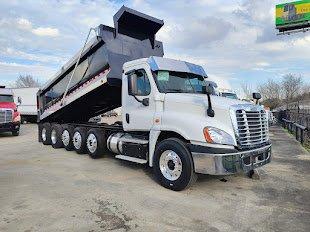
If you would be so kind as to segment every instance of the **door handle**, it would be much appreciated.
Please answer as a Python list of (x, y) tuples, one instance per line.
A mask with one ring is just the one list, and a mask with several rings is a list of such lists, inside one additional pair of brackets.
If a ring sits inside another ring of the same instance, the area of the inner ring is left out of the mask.
[(130, 114), (126, 113), (126, 121), (129, 125), (130, 120), (129, 119), (129, 115)]

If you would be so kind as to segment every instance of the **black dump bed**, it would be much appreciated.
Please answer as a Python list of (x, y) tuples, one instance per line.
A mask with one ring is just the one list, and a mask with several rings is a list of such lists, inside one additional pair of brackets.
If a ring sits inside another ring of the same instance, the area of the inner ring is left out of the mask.
[[(163, 25), (163, 21), (141, 13), (123, 6), (114, 16), (114, 28), (103, 25), (98, 25), (97, 36), (86, 45), (74, 74), (69, 84), (69, 81), (79, 56), (79, 52), (66, 64), (60, 70), (51, 81), (44, 86), (38, 93), (39, 121), (60, 122), (87, 122), (90, 118), (121, 106), (121, 90), (122, 68), (124, 63), (131, 60), (153, 56), (163, 56), (163, 47), (161, 42), (155, 40), (155, 35)], [(68, 90), (63, 102), (63, 97), (68, 85)]]

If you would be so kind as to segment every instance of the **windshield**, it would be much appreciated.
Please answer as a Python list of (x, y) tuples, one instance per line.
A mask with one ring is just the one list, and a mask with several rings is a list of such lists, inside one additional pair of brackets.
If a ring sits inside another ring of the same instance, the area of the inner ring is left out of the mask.
[(204, 81), (204, 77), (202, 76), (190, 73), (179, 72), (167, 71), (156, 71), (154, 77), (156, 82), (158, 86), (159, 91), (165, 93), (173, 93), (177, 92), (178, 93), (203, 93), (202, 88), (204, 86), (206, 86), (206, 82)]
[(222, 96), (227, 98), (234, 99), (238, 99), (237, 95), (233, 93), (222, 93)]
[(14, 102), (14, 99), (12, 95), (0, 95), (0, 102)]

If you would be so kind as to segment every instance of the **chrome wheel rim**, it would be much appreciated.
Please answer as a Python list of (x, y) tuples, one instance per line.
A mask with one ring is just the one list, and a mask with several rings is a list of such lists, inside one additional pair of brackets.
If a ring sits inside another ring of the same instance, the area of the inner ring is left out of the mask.
[(74, 146), (76, 149), (80, 149), (81, 148), (82, 138), (80, 133), (79, 132), (75, 132), (73, 138), (73, 142)]
[(45, 141), (46, 141), (46, 136), (47, 138), (46, 134), (47, 130), (46, 132), (46, 128), (43, 128), (41, 134), (42, 140)]
[(70, 135), (68, 130), (64, 130), (62, 134), (62, 141), (64, 145), (64, 146), (68, 146), (70, 142)]
[(56, 144), (57, 142), (57, 133), (55, 129), (54, 128), (51, 132), (51, 140), (52, 144)]
[(96, 151), (98, 143), (97, 145), (97, 139), (95, 135), (93, 134), (89, 134), (88, 138), (87, 139), (87, 147), (90, 152), (93, 153)]
[(175, 181), (176, 180), (181, 176), (182, 172), (182, 162), (179, 156), (175, 152), (171, 150), (167, 150), (162, 153), (160, 157), (159, 164), (162, 175), (167, 179), (171, 181)]

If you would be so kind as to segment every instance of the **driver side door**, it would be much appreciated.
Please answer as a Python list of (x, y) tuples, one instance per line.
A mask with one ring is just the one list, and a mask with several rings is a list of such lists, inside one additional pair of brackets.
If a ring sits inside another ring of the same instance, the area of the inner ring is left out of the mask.
[[(123, 80), (123, 96), (122, 100), (123, 104), (122, 109), (123, 124), (124, 130), (129, 131), (148, 131), (152, 128), (153, 122), (153, 118), (155, 111), (155, 107), (150, 80), (145, 69), (139, 69), (129, 73), (129, 74), (124, 77), (127, 80)], [(149, 105), (145, 104), (148, 100), (148, 104)], [(142, 102), (144, 98), (144, 104)]]

